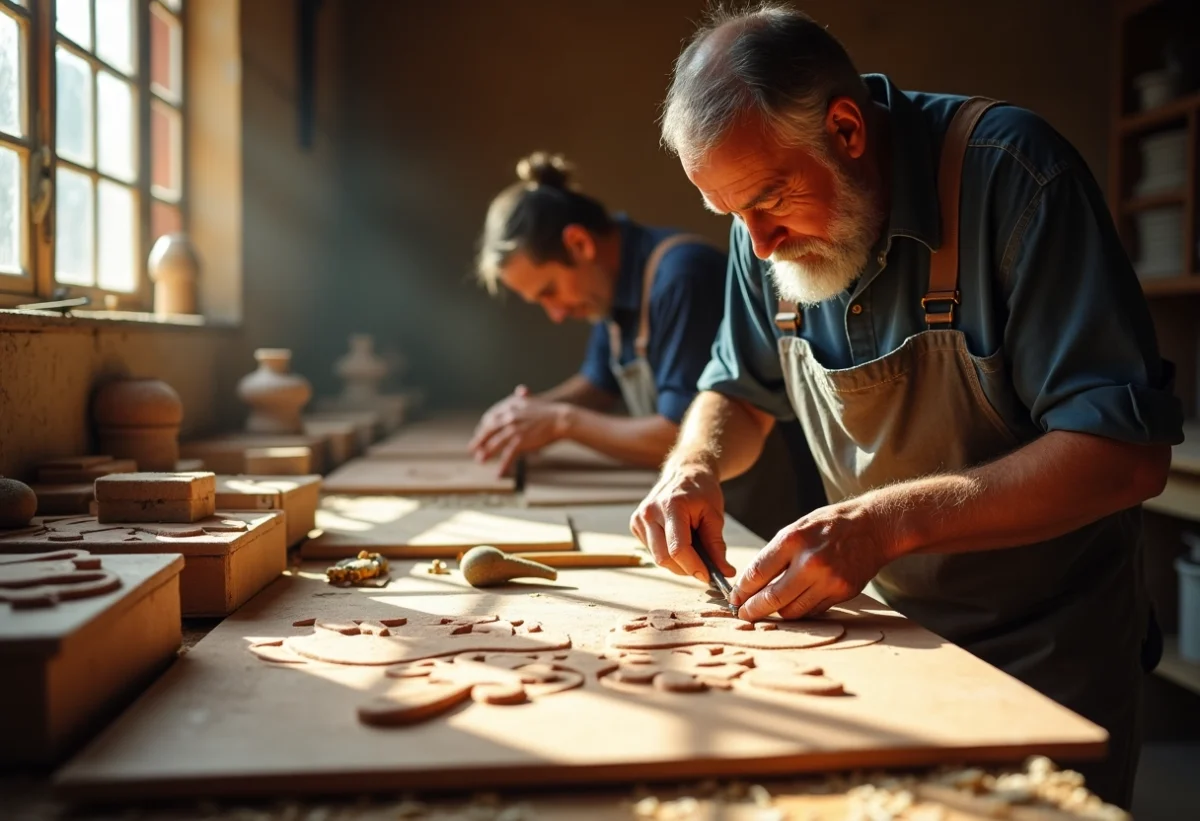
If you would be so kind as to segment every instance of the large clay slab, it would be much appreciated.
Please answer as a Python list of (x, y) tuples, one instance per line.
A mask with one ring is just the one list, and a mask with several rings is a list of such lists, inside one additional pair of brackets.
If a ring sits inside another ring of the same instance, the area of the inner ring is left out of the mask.
[(369, 448), (367, 454), (370, 458), (393, 459), (469, 459), (471, 455), (469, 445), (478, 421), (477, 417), (458, 416), (417, 422), (403, 426), (400, 430)]
[(388, 496), (360, 497), (335, 495), (323, 497), (316, 516), (316, 525), (321, 534), (303, 543), (302, 555), (307, 558), (343, 558), (364, 550), (381, 553), (390, 558), (453, 558), (476, 545), (489, 544), (509, 552), (570, 550), (573, 546), (572, 533), (566, 515), (560, 511), (545, 511), (517, 508), (494, 508), (468, 509), (424, 506), (414, 499)]
[(274, 448), (307, 447), (311, 450), (311, 462), (304, 472), (323, 473), (329, 468), (327, 437), (308, 435), (280, 435), (237, 433), (231, 433), (221, 436), (181, 443), (180, 448), (182, 457), (203, 459), (208, 470), (218, 474), (238, 474), (246, 472), (246, 451), (251, 449)]
[[(614, 688), (603, 685), (607, 636), (612, 629), (656, 607), (679, 613), (703, 607), (705, 585), (652, 568), (562, 569), (554, 587), (537, 586), (537, 594), (473, 590), (426, 573), (416, 561), (396, 560), (387, 589), (339, 590), (324, 582), (324, 562), (305, 563), (298, 574), (285, 576), (212, 631), (91, 747), (58, 773), (57, 783), (75, 797), (201, 796), (452, 789), (633, 782), (920, 766), (962, 761), (1020, 761), (1037, 752), (1062, 760), (1103, 754), (1104, 731), (863, 595), (844, 606), (843, 623), (880, 628), (885, 640), (843, 651), (725, 648), (728, 661), (692, 659), (682, 671), (654, 650), (648, 652), (665, 681)], [(398, 619), (477, 620), (484, 615), (541, 626), (547, 635), (569, 635), (570, 649), (554, 649), (555, 640), (530, 652), (467, 660), (494, 670), (462, 701), (463, 681), (439, 664), (457, 656), (390, 666), (262, 660), (249, 648), (314, 632), (313, 618), (328, 626), (370, 635)], [(632, 505), (595, 511), (571, 510), (592, 531), (626, 534)], [(763, 543), (727, 521), (731, 563), (743, 568)], [(764, 673), (740, 686), (739, 654), (750, 653)], [(559, 663), (587, 679), (571, 689), (553, 689), (569, 682), (553, 675)], [(677, 673), (698, 671), (707, 688), (696, 692)], [(437, 703), (441, 687), (457, 692), (454, 703)], [(429, 717), (412, 723), (409, 707)], [(322, 756), (312, 755), (314, 739), (320, 739)]]
[(627, 469), (587, 469), (581, 470), (531, 469), (526, 479), (524, 491), (526, 503), (532, 506), (557, 506), (599, 504), (637, 503), (644, 499), (657, 481), (658, 475), (654, 470)]
[(525, 457), (526, 468), (531, 471), (550, 470), (591, 470), (629, 467), (618, 460), (579, 443), (569, 440), (560, 440)]
[(327, 493), (359, 495), (396, 495), (470, 493), (515, 493), (515, 480), (511, 477), (499, 477), (496, 464), (480, 464), (471, 460), (437, 459), (357, 459), (326, 475), (323, 488)]

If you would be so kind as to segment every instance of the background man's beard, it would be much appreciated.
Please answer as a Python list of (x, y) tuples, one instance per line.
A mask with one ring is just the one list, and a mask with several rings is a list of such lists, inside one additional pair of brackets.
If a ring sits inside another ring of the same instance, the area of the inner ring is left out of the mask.
[(781, 297), (804, 306), (813, 306), (842, 292), (861, 275), (870, 257), (872, 246), (882, 220), (877, 196), (853, 179), (840, 168), (833, 167), (836, 205), (829, 229), (831, 239), (806, 239), (789, 243), (777, 249), (769, 258), (772, 264), (769, 273)]

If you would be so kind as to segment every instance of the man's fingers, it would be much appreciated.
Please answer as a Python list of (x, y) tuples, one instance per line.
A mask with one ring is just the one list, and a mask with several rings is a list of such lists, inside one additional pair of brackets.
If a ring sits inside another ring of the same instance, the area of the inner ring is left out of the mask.
[(692, 576), (705, 583), (709, 581), (710, 576), (698, 554), (703, 547), (692, 543), (690, 518), (686, 510), (680, 506), (668, 505), (664, 511), (664, 530), (668, 552), (682, 573)]
[(509, 475), (517, 459), (522, 452), (520, 447), (521, 443), (520, 438), (515, 436), (511, 438), (511, 443), (501, 452), (499, 474), (501, 477)]
[(511, 446), (514, 441), (519, 441), (519, 430), (516, 425), (509, 424), (495, 430), (490, 437), (481, 444), (479, 451), (482, 455), (481, 461), (487, 461)]
[(662, 523), (653, 519), (649, 519), (644, 522), (646, 541), (657, 565), (679, 575), (683, 575), (684, 571), (680, 568), (671, 555), (668, 547), (666, 535)]
[(779, 614), (783, 619), (792, 620), (818, 616), (836, 603), (832, 597), (819, 598), (820, 594), (816, 586), (810, 588), (802, 596), (778, 610)]
[(749, 599), (787, 569), (792, 553), (781, 533), (759, 551), (733, 583), (732, 603), (739, 605)]
[(698, 529), (704, 547), (708, 549), (710, 555), (726, 577), (731, 578), (736, 575), (736, 570), (728, 561), (726, 556), (727, 546), (723, 536), (723, 515), (713, 513), (702, 516)]
[[(785, 609), (794, 602), (801, 600), (807, 595), (810, 588), (810, 581), (800, 568), (789, 567), (787, 571), (753, 595), (739, 606), (738, 617), (747, 621), (756, 621)], [(807, 607), (807, 603), (802, 604)]]

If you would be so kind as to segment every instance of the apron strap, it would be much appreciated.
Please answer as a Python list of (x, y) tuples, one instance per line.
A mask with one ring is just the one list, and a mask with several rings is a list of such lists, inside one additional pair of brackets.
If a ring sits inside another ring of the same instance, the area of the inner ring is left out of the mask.
[(931, 255), (928, 292), (920, 301), (928, 327), (953, 325), (954, 306), (960, 304), (960, 293), (958, 288), (959, 234), (959, 209), (963, 163), (969, 138), (982, 115), (1000, 101), (973, 96), (960, 106), (949, 125), (941, 152), (938, 179), (939, 204), (941, 213), (942, 240), (939, 249)]
[[(650, 305), (653, 282), (658, 268), (662, 260), (669, 251), (681, 244), (699, 244), (714, 247), (707, 238), (696, 234), (676, 233), (663, 239), (653, 249), (645, 265), (643, 275), (643, 289), (638, 329), (634, 344), (636, 358), (641, 359), (646, 358), (650, 335)], [(617, 323), (610, 319), (608, 325), (610, 348), (610, 358), (615, 362), (619, 361), (622, 347), (620, 329)]]
[(786, 334), (797, 335), (801, 329), (803, 316), (796, 302), (778, 299), (774, 321), (778, 329)]

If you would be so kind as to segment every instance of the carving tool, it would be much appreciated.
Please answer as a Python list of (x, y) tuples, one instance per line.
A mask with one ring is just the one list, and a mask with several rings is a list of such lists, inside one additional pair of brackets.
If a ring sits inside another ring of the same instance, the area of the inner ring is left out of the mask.
[(698, 528), (693, 528), (691, 532), (692, 546), (703, 562), (710, 575), (710, 582), (723, 596), (732, 615), (736, 617), (738, 613), (738, 607), (731, 602), (732, 587), (728, 581), (722, 574), (709, 552), (702, 542)]

